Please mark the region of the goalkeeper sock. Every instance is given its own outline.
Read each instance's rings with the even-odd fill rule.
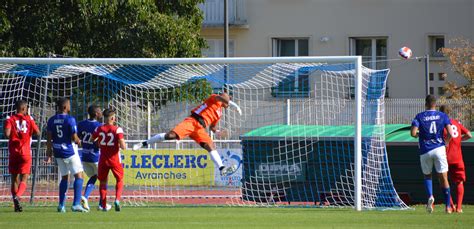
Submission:
[[[151,144],[165,140],[165,137],[166,133],[161,133],[159,134],[158,134],[154,136],[148,140],[144,142],[143,143],[144,146],[148,146],[146,145]]]
[[[22,181],[22,182],[19,183],[18,190],[16,193],[16,196],[21,197],[25,191],[26,189],[26,183]]]
[[[218,150],[213,150],[209,152],[211,156],[211,158],[215,164],[220,170],[223,166],[224,167],[220,156],[218,152],[216,151]]]
[[[426,189],[427,195],[428,193],[428,197],[429,199],[432,195],[433,197],[432,181],[432,179],[426,179],[425,177],[424,184]]]
[[[449,187],[447,188],[443,188],[444,199],[446,207],[447,208],[451,207],[450,206],[450,201],[451,197],[450,194],[450,189]]]
[[[457,184],[457,206],[456,208],[460,210],[462,209],[462,205],[464,193],[464,186],[462,182],[458,183]]]
[[[75,178],[74,185],[74,195],[73,206],[78,205],[80,205],[81,196],[82,192],[83,180],[82,178]]]
[[[68,188],[68,180],[66,179],[61,179],[59,187],[59,206],[63,207],[65,202],[66,193]]]
[[[88,180],[85,191],[84,192],[84,197],[87,199],[90,195],[90,193],[94,190],[95,186],[95,183],[97,179],[97,175],[92,176],[89,180]]]

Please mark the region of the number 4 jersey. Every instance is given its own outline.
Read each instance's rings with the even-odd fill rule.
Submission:
[[[99,150],[98,146],[94,143],[92,136],[95,130],[103,124],[101,123],[96,120],[87,119],[89,120],[84,120],[78,123],[78,135],[81,140],[82,144],[82,153],[81,160],[84,162],[91,162],[95,163],[99,161]]]
[[[119,140],[124,138],[123,132],[122,128],[112,125],[106,124],[99,127],[94,131],[93,135],[93,139],[97,139],[100,149],[100,153],[99,164],[104,163],[106,165],[111,167],[116,166],[121,166],[121,160],[120,155]]]
[[[415,119],[412,122],[412,126],[418,127],[419,131],[419,144],[420,154],[424,154],[432,150],[445,145],[443,135],[443,131],[446,126],[451,124],[451,123],[448,117],[445,113],[434,110],[427,110],[416,115]]]

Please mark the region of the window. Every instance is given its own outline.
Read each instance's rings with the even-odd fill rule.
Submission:
[[[434,73],[429,73],[429,79],[430,81],[434,81]]]
[[[310,89],[309,82],[309,73],[306,71],[298,71],[284,80],[279,83],[277,87],[273,88],[273,95],[277,97],[308,97]],[[272,55],[277,57],[290,56],[309,56],[309,38],[274,38],[272,41]]]
[[[445,94],[444,88],[442,87],[438,87],[438,94],[441,96]]]
[[[444,36],[429,36],[429,52],[432,57],[443,57],[443,55],[440,51],[440,49],[445,47],[445,40]]]
[[[376,69],[383,69],[387,68],[387,38],[382,37],[370,38],[363,37],[361,38],[350,38],[350,54],[355,55],[362,56],[363,61],[363,65],[369,68]]]
[[[434,95],[434,88],[432,87],[429,88],[429,93],[430,95]]]
[[[438,73],[438,80],[440,81],[444,81],[446,79],[447,75],[446,73]]]
[[[201,50],[203,58],[204,57],[224,57],[224,40],[222,39],[207,39],[208,48],[207,49],[203,49]],[[229,57],[233,57],[234,55],[234,42],[233,40],[229,40]]]

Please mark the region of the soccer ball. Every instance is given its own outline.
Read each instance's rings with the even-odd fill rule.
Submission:
[[[406,47],[402,47],[399,51],[399,54],[402,58],[407,59],[411,58],[412,54],[412,50],[410,48]]]

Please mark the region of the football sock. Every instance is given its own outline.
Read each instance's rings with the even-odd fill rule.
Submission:
[[[458,182],[456,187],[457,191],[457,209],[462,209],[462,205],[464,193],[464,186],[462,182],[459,183]]]
[[[26,190],[26,183],[24,182],[20,182],[18,187],[18,191],[16,192],[16,196],[21,197],[23,195]]]
[[[102,208],[106,208],[106,202],[107,188],[107,184],[104,182],[100,182],[99,190],[100,192],[100,203],[102,207]]]
[[[158,134],[154,136],[148,140],[147,139],[146,144],[151,144],[165,140],[165,137],[166,133],[162,133]]]
[[[64,207],[66,194],[68,187],[68,180],[66,179],[61,179],[59,187],[59,204],[62,208],[63,205]]]
[[[91,177],[90,178],[87,183],[84,193],[84,197],[87,198],[89,197],[91,192],[93,191],[95,187],[95,183],[97,180],[97,175],[95,175]]]
[[[123,191],[123,179],[119,179],[121,180],[117,180],[116,189],[116,201],[120,201],[121,200],[121,196]]]
[[[220,156],[218,152],[216,151],[218,150],[214,150],[210,151],[211,158],[213,161],[217,166],[219,168],[223,167],[223,164]]]
[[[444,200],[446,207],[446,208],[450,207],[450,200],[451,198],[450,193],[450,189],[449,187],[447,188],[443,188]]]
[[[426,191],[428,195],[428,199],[429,198],[433,195],[432,183],[432,179],[426,179],[425,177],[424,183]]]
[[[11,186],[11,191],[12,197],[15,197],[17,194],[17,189],[14,183],[12,183]]]
[[[74,185],[74,196],[73,205],[78,205],[80,204],[81,196],[82,192],[83,180],[82,178],[75,178]]]

